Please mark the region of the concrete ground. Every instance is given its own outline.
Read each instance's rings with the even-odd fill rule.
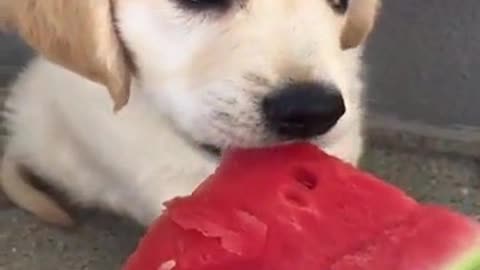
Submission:
[[[40,223],[34,218],[10,206],[5,202],[0,202],[0,270],[100,270],[119,269],[126,257],[133,249],[142,233],[141,229],[128,221],[95,212],[83,213],[82,224],[76,228],[68,231],[50,227]],[[472,158],[453,155],[436,153],[417,147],[414,151],[377,144],[369,144],[362,166],[404,188],[419,200],[447,204],[465,213],[476,215],[480,215],[480,164]]]

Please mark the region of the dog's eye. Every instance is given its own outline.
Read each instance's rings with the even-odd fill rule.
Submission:
[[[228,9],[231,5],[232,0],[176,0],[181,8],[183,8],[187,10],[196,11],[206,11],[211,10],[222,11]]]
[[[328,0],[329,3],[336,12],[343,14],[347,11],[348,7],[349,0]]]

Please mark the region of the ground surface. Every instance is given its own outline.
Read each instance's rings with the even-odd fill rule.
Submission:
[[[120,269],[121,264],[134,247],[142,230],[130,222],[117,218],[95,213],[85,213],[80,226],[70,231],[65,231],[46,226],[30,216],[8,205],[0,199],[0,270],[101,270]],[[452,206],[461,211],[474,215],[480,214],[480,166],[475,160],[454,155],[426,153],[419,147],[416,152],[389,148],[376,145],[368,147],[363,163],[363,167],[372,171],[380,176],[391,180],[405,189],[420,200],[444,203]]]

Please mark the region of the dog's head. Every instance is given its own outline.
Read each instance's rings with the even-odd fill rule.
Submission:
[[[342,120],[351,110],[355,111],[360,93],[359,70],[362,44],[373,27],[379,0],[85,0],[79,1],[57,0],[7,0],[8,20],[30,44],[52,60],[90,79],[105,85],[118,109],[127,103],[131,85],[134,80],[159,108],[179,129],[198,142],[217,146],[236,145],[251,146],[284,140],[305,139],[324,135]]]

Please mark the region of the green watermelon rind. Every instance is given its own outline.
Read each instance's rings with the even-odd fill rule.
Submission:
[[[473,248],[472,251],[467,252],[466,254],[461,256],[461,258],[457,260],[453,263],[443,269],[444,270],[480,270],[480,246]]]

